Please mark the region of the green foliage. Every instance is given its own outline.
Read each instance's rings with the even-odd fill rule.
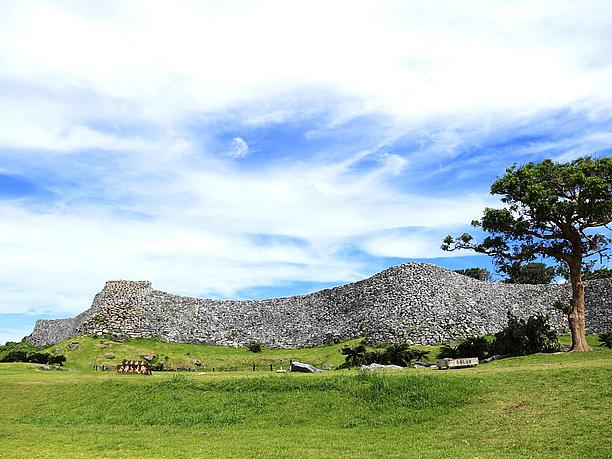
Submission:
[[[485,336],[470,337],[460,341],[455,345],[447,344],[442,347],[438,356],[440,358],[462,358],[477,357],[481,360],[496,354],[517,356],[538,353],[547,353],[560,351],[560,346],[556,333],[549,327],[547,316],[537,315],[531,317],[526,320],[510,317],[508,325],[491,339]]]
[[[612,278],[612,269],[606,268],[601,268],[594,270],[588,270],[584,271],[582,278],[586,280],[609,279]]]
[[[550,284],[558,274],[558,269],[553,266],[548,266],[544,263],[538,262],[531,262],[524,264],[512,264],[501,270],[506,273],[508,277],[503,282],[511,284]]]
[[[612,358],[611,350],[601,349],[597,352],[519,357],[460,371],[409,370],[386,374],[357,374],[348,371],[311,374],[259,374],[251,372],[190,374],[174,379],[172,374],[159,373],[147,378],[89,371],[39,372],[27,364],[0,364],[0,443],[3,458],[128,457],[268,457],[272,458],[311,457],[339,458],[354,457],[414,457],[493,458],[610,457],[610,413],[612,409],[609,387]],[[225,353],[253,360],[272,350],[253,356],[243,348],[223,349]],[[300,439],[287,449],[287,439],[298,434]],[[333,349],[336,358],[343,359],[338,347]]]
[[[252,341],[248,343],[247,347],[249,351],[254,353],[258,353],[262,351],[264,347],[264,344],[258,341]]]
[[[57,355],[52,353],[47,350],[49,348],[33,346],[24,339],[20,342],[8,342],[1,346],[0,347],[0,362],[19,362],[45,364],[55,364],[62,365],[67,359],[62,355]]]
[[[353,347],[347,346],[341,349],[341,353],[345,356],[345,362],[341,368],[349,368],[376,363],[386,365],[411,366],[414,362],[426,358],[430,352],[425,350],[412,348],[407,343],[401,343],[381,345],[376,349],[368,350],[362,341],[358,346]]]
[[[355,346],[346,346],[341,349],[341,353],[345,356],[345,364],[342,366],[345,368],[350,368],[355,367],[366,364],[366,348],[363,342]]]
[[[490,356],[491,355],[492,341],[483,336],[476,336],[464,339],[454,346],[448,345],[443,346],[439,354],[439,358],[462,358],[477,357],[482,360]]]
[[[443,241],[442,250],[469,249],[492,256],[498,267],[509,270],[513,265],[532,261],[537,257],[549,257],[565,262],[579,254],[581,259],[597,254],[605,255],[611,239],[602,233],[586,233],[586,229],[602,227],[612,221],[612,158],[595,159],[587,157],[577,159],[569,163],[558,163],[548,160],[538,163],[529,163],[521,167],[513,166],[506,170],[506,174],[491,185],[491,193],[503,196],[501,200],[507,207],[500,209],[486,208],[482,219],[471,223],[491,234],[481,243],[474,243],[472,236],[466,233],[456,238],[449,236]]]
[[[556,352],[560,350],[558,339],[555,331],[551,329],[548,323],[548,317],[541,315],[537,315],[528,318],[527,320],[510,317],[507,327],[503,330],[495,334],[495,339],[492,345],[492,352],[496,354],[525,355],[544,352],[545,353]]]
[[[471,267],[473,268],[454,270],[454,272],[479,280],[484,281],[491,281],[492,277],[490,271],[485,268]]]
[[[492,256],[496,267],[503,272],[512,272],[523,264],[532,262],[540,258],[553,258],[556,263],[569,269],[572,282],[573,295],[572,310],[569,316],[574,339],[572,348],[578,350],[588,350],[584,333],[584,291],[580,282],[582,267],[589,263],[589,258],[596,255],[609,258],[608,251],[612,240],[607,232],[600,231],[612,222],[612,157],[597,158],[583,157],[567,163],[559,163],[549,160],[507,168],[505,175],[495,181],[491,187],[491,194],[500,195],[504,208],[485,208],[482,219],[473,221],[472,226],[482,228],[488,235],[481,243],[475,243],[471,235],[466,233],[456,238],[449,235],[444,239],[441,249],[448,251],[467,249]]]
[[[610,349],[612,349],[612,332],[604,332],[606,333],[602,333],[598,334],[598,338],[601,343],[601,346]]]
[[[19,362],[45,364],[56,364],[62,366],[66,359],[65,355],[57,355],[46,352],[29,352],[17,349],[15,349],[0,355],[0,362]]]

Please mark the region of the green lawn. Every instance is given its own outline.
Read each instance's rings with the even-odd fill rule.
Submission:
[[[339,350],[348,343],[311,348],[293,349],[265,349],[258,353],[250,352],[245,348],[190,344],[170,343],[149,339],[134,339],[123,342],[117,342],[107,339],[82,336],[67,341],[55,346],[51,346],[48,350],[61,349],[67,359],[66,368],[85,370],[104,364],[115,365],[126,359],[141,359],[143,355],[150,354],[156,355],[159,361],[165,362],[169,367],[194,367],[193,359],[199,360],[203,365],[202,370],[208,372],[215,368],[215,371],[237,371],[252,370],[254,363],[259,371],[269,370],[270,363],[274,369],[287,368],[290,360],[306,360],[313,365],[335,367],[345,360]],[[79,349],[70,350],[69,344],[73,342],[79,343]],[[358,339],[347,344],[357,343]]]
[[[79,350],[67,351],[67,371],[42,372],[33,364],[0,364],[0,457],[336,457],[465,457],[469,458],[532,457],[612,457],[612,351],[599,348],[593,352],[540,355],[502,360],[470,369],[441,371],[425,369],[410,369],[382,374],[361,374],[356,371],[327,371],[320,374],[280,374],[264,371],[267,361],[279,365],[281,360],[296,359],[333,366],[341,362],[340,345],[290,351],[268,350],[256,355],[243,349],[170,344],[140,339],[99,348],[100,340],[83,336]],[[177,363],[196,357],[206,365],[206,373],[156,373],[151,377],[90,371],[92,363],[110,351],[119,359],[140,357],[139,352],[160,354]],[[262,371],[207,371],[211,368],[250,368],[254,360]]]

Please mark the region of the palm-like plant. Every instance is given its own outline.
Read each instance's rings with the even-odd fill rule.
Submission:
[[[355,347],[347,346],[341,349],[341,353],[346,356],[345,358],[345,362],[348,367],[352,367],[359,366],[365,363],[366,347],[361,343]]]

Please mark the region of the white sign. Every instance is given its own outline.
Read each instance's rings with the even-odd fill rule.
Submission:
[[[447,358],[438,360],[437,365],[439,369],[458,368],[466,367],[470,367],[478,365],[479,361],[477,357],[472,358],[468,358],[452,359]]]

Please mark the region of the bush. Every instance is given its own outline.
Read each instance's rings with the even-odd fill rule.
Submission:
[[[588,280],[607,279],[612,279],[612,269],[606,268],[601,268],[594,271],[587,270],[583,274],[582,279],[586,281]]]
[[[528,318],[527,320],[510,317],[507,327],[503,330],[495,335],[495,340],[492,347],[492,352],[496,354],[527,355],[542,352],[547,353],[559,351],[560,347],[557,337],[556,332],[550,328],[547,316],[537,315]]]
[[[444,344],[441,348],[439,352],[438,357],[440,359],[448,358],[451,359],[458,358],[456,347],[450,344]]]
[[[48,352],[48,348],[34,346],[24,339],[20,342],[7,342],[3,345],[0,345],[0,362],[16,362],[63,365],[66,359],[63,355],[58,355]]]
[[[27,363],[50,364],[57,364],[61,366],[66,362],[66,357],[62,355],[56,355],[44,352],[27,352],[23,350],[15,349],[6,353],[0,357],[0,362],[22,362]]]
[[[368,351],[362,341],[358,346],[353,347],[349,346],[344,347],[341,351],[345,358],[345,362],[340,368],[348,368],[375,363],[389,365],[409,366],[416,361],[425,358],[430,352],[411,348],[410,346],[404,343],[381,345],[376,349]]]
[[[540,262],[533,262],[525,264],[514,264],[502,269],[509,276],[502,282],[513,284],[550,284],[558,274],[558,269]]]
[[[66,361],[66,357],[63,355],[49,355],[47,362],[47,363],[52,365],[54,364],[62,366]]]
[[[476,336],[467,338],[459,342],[456,346],[448,345],[443,346],[439,354],[439,358],[464,358],[477,357],[481,360],[491,356],[492,344],[485,336]]]
[[[538,315],[525,320],[510,316],[507,327],[496,334],[492,340],[484,336],[467,338],[454,345],[444,345],[439,354],[439,358],[462,358],[477,357],[481,360],[496,354],[507,355],[526,355],[541,352],[549,353],[559,351],[560,347],[555,330],[551,330],[546,316]]]
[[[412,364],[416,361],[424,359],[429,353],[429,351],[417,350],[404,343],[399,344],[391,344],[385,348],[382,354],[382,358],[385,364],[389,364],[403,366],[408,366]],[[376,362],[379,363],[384,363],[382,362]]]
[[[601,346],[607,348],[612,349],[612,332],[608,332],[606,333],[602,333],[598,334],[598,338],[601,343]]]
[[[345,368],[349,368],[366,364],[366,348],[363,342],[356,346],[346,346],[341,349],[341,353],[345,356],[345,363],[340,367]]]
[[[250,341],[247,346],[248,350],[252,352],[257,353],[262,351],[264,347],[263,343],[262,343],[258,341]]]
[[[15,349],[7,352],[0,358],[0,362],[28,362],[28,352],[21,350]]]
[[[365,365],[369,365],[373,363],[384,364],[390,364],[387,356],[384,349],[376,349],[371,351],[367,351],[364,355],[364,359],[363,364]]]

